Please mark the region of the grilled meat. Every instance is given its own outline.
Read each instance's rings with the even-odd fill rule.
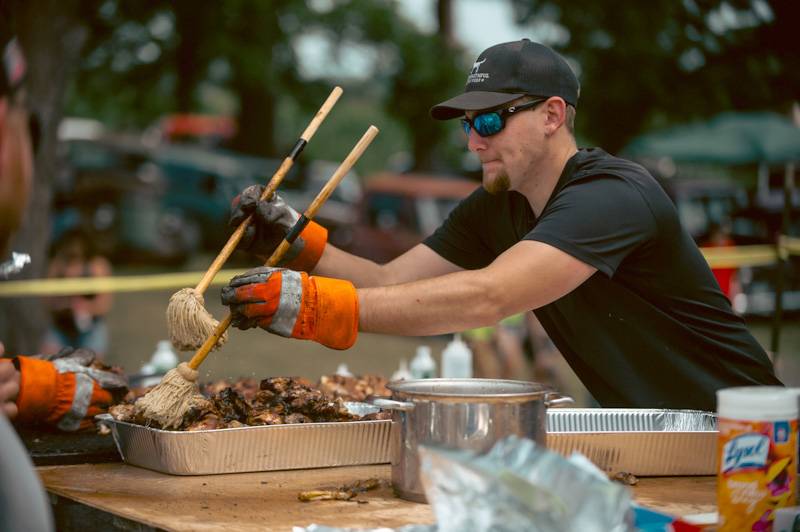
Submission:
[[[212,400],[225,422],[237,421],[242,422],[246,421],[249,411],[251,408],[245,401],[239,393],[232,388],[228,387],[213,396]]]
[[[367,375],[359,377],[337,375],[322,376],[318,385],[319,389],[326,393],[339,397],[346,401],[351,401],[362,402],[371,397],[389,397],[392,393],[385,387],[388,381],[384,378],[376,375]]]
[[[218,380],[201,386],[202,393],[207,396],[212,396],[230,387],[235,391],[246,401],[252,401],[255,395],[259,390],[259,380],[252,378],[241,378],[232,383],[226,380]]]
[[[214,429],[225,428],[228,426],[215,414],[209,413],[200,419],[187,425],[185,421],[181,426],[182,430],[189,431],[213,430]]]
[[[277,425],[285,423],[284,416],[273,411],[267,410],[260,410],[262,411],[253,410],[247,420],[247,425]]]
[[[300,413],[293,413],[285,417],[285,423],[287,424],[308,423],[313,422],[312,419]]]
[[[311,381],[296,377],[274,377],[257,381],[253,379],[241,379],[232,384],[225,381],[217,381],[201,386],[204,395],[196,395],[191,398],[189,408],[178,430],[190,431],[207,430],[247,426],[364,420],[371,419],[387,419],[392,416],[388,411],[361,417],[350,414],[345,407],[344,400],[361,400],[374,395],[390,395],[385,388],[385,379],[374,376],[366,376],[359,379],[335,375],[321,378],[319,387],[315,387]],[[149,389],[139,389],[127,395],[125,403],[113,406],[110,410],[115,419],[140,424],[147,424],[144,419],[138,419],[134,411],[134,401]]]
[[[136,423],[135,418],[135,413],[134,404],[121,403],[121,404],[114,405],[109,408],[109,414],[116,420],[131,423]]]

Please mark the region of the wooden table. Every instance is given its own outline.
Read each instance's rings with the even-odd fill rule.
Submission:
[[[227,532],[257,530],[291,531],[293,526],[307,526],[313,523],[341,527],[397,527],[408,524],[426,524],[435,522],[430,506],[406,501],[395,497],[389,486],[390,466],[384,465],[190,477],[172,476],[118,463],[39,467],[38,471],[51,498],[60,530],[114,529],[119,530],[223,530]],[[633,489],[636,500],[645,506],[677,515],[711,512],[715,510],[715,477],[671,477],[667,478],[643,478]],[[350,501],[320,501],[305,503],[297,499],[298,492],[326,486],[340,486],[353,481],[377,477],[385,482],[382,487],[359,496],[362,503]]]

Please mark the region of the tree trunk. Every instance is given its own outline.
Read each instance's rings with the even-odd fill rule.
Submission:
[[[173,3],[173,10],[175,17],[175,26],[179,39],[175,54],[176,88],[176,103],[177,111],[181,113],[187,113],[194,110],[195,96],[195,90],[206,66],[205,59],[201,54],[205,25],[203,9],[199,9],[196,3],[185,0],[178,0]]]
[[[452,0],[438,0],[436,6],[436,11],[439,30],[439,34],[449,48],[454,48],[456,43],[453,31]]]
[[[235,90],[239,98],[240,106],[237,135],[233,142],[233,148],[238,151],[254,155],[272,157],[276,155],[275,139],[273,132],[273,126],[275,119],[275,99],[264,83],[251,83],[245,82],[236,85]]]
[[[237,134],[232,143],[232,147],[236,150],[255,155],[275,157],[277,149],[275,145],[274,127],[276,107],[276,96],[281,88],[281,79],[286,73],[287,66],[276,60],[276,48],[285,40],[278,20],[279,2],[269,3],[263,2],[244,5],[237,17],[232,30],[243,48],[239,48],[236,54],[229,57],[234,71],[232,87],[239,99],[239,107],[237,120],[238,128]]]
[[[31,264],[14,278],[42,278],[47,268],[47,250],[50,231],[51,183],[56,167],[57,130],[61,117],[65,89],[79,57],[81,47],[86,38],[86,30],[73,15],[76,10],[77,0],[40,0],[35,2],[17,0],[11,4],[16,20],[16,31],[27,59],[28,71],[26,84],[29,110],[38,118],[41,130],[40,142],[34,165],[34,182],[30,199],[20,229],[11,241],[11,249],[31,254]],[[39,298],[16,298],[3,300],[0,309],[0,339],[6,344],[6,352],[10,354],[32,354],[38,351],[48,320]]]

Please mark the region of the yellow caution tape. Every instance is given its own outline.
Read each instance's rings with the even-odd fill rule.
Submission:
[[[746,266],[764,266],[773,264],[777,262],[777,251],[774,246],[766,245],[755,245],[751,246],[714,247],[712,248],[703,247],[701,250],[710,267],[715,268],[736,268]]]
[[[782,248],[783,248],[787,251],[789,255],[800,255],[800,238],[782,235],[780,240]]]
[[[194,287],[200,280],[205,272],[180,272],[161,274],[80,278],[59,278],[24,280],[0,282],[0,297],[73,295],[95,293],[120,292],[131,292],[177,288]],[[220,270],[211,285],[225,285],[231,277],[245,272],[247,269]]]
[[[746,266],[768,266],[776,263],[778,259],[778,251],[780,251],[781,259],[786,260],[791,255],[800,255],[800,238],[783,235],[780,238],[780,248],[770,245],[735,246],[725,247],[703,247],[701,250],[707,261],[712,268],[736,268]]]

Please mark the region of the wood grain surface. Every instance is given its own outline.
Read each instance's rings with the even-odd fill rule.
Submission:
[[[307,526],[313,523],[341,527],[397,527],[408,524],[423,524],[435,522],[430,506],[397,499],[389,486],[390,466],[382,465],[190,477],[172,476],[122,464],[84,464],[78,465],[39,467],[38,471],[48,491],[105,512],[109,512],[154,528],[169,530],[224,530],[228,531],[263,530],[291,531],[292,526]],[[642,478],[633,489],[635,498],[643,505],[677,515],[711,512],[715,510],[715,477]],[[299,491],[335,486],[376,477],[384,481],[382,488],[359,495],[357,499],[365,502],[333,501],[300,502],[297,498]]]

